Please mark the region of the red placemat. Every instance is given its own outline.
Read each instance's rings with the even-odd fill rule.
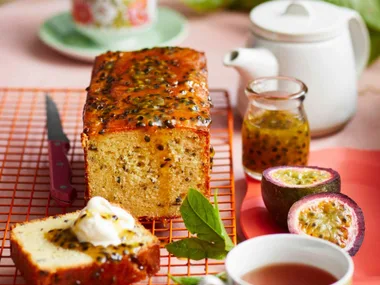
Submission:
[[[380,284],[380,241],[380,230],[379,226],[380,216],[380,151],[369,151],[343,148],[316,151],[312,152],[310,156],[309,165],[333,168],[340,173],[342,181],[342,193],[346,194],[356,201],[362,209],[364,213],[366,226],[366,231],[364,241],[361,248],[354,258],[355,268],[354,281],[354,285],[371,285]],[[278,227],[271,218],[265,207],[261,197],[261,190],[260,183],[247,177],[247,193],[242,204],[240,222],[244,235],[248,238],[268,234],[284,232],[284,230]]]

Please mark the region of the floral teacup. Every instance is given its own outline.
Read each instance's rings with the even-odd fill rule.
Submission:
[[[135,35],[149,29],[154,23],[156,16],[156,0],[72,0],[72,17],[78,31],[92,39],[96,42],[105,46],[114,45],[114,43],[128,39],[130,35]]]

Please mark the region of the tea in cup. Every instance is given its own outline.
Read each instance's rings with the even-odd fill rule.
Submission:
[[[354,270],[354,265],[352,259],[349,254],[333,243],[320,239],[312,237],[289,234],[276,234],[262,236],[247,240],[236,246],[228,255],[226,259],[225,265],[228,278],[228,284],[252,285],[266,285],[270,284],[283,285],[347,285],[351,284]],[[217,285],[210,281],[208,285]]]

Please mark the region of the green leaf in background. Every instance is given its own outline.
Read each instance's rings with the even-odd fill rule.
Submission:
[[[185,4],[196,11],[201,12],[208,12],[227,7],[231,4],[233,0],[182,0]]]
[[[190,189],[186,198],[181,206],[180,211],[186,227],[191,234],[196,234],[199,239],[216,243],[224,243],[224,238],[222,232],[222,226],[219,220],[218,215],[213,207],[209,201],[198,191],[194,189]]]
[[[217,10],[223,8],[230,8],[242,10],[249,10],[258,5],[267,1],[268,0],[182,0],[186,5],[195,10],[199,12],[209,12]]]
[[[376,31],[371,29],[369,30],[370,34],[371,46],[371,51],[370,55],[369,64],[373,63],[380,55],[380,31]]]
[[[355,10],[360,13],[366,23],[370,28],[380,31],[380,0],[323,0],[336,5],[350,8]]]
[[[192,237],[193,238],[187,238],[174,242],[170,243],[166,245],[166,249],[171,253],[177,257],[182,258],[188,258],[194,260],[199,260],[207,258],[221,260],[225,258],[228,252],[224,248],[224,244],[216,244],[196,238]]]
[[[234,9],[245,10],[249,10],[253,8],[262,3],[267,2],[267,0],[234,0],[230,7]]]

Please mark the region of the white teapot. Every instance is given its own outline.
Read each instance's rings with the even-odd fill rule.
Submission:
[[[369,38],[368,31],[360,15],[356,11],[319,1],[271,1],[260,5],[253,9],[250,14],[252,36],[247,43],[247,48],[239,48],[226,54],[224,60],[224,65],[235,67],[241,76],[237,107],[243,116],[248,105],[248,100],[244,93],[245,88],[250,80],[259,77],[280,75],[295,77],[305,82],[309,89],[305,102],[305,107],[313,136],[321,136],[341,129],[355,113],[357,102],[357,78],[361,74],[367,63],[369,55]]]

